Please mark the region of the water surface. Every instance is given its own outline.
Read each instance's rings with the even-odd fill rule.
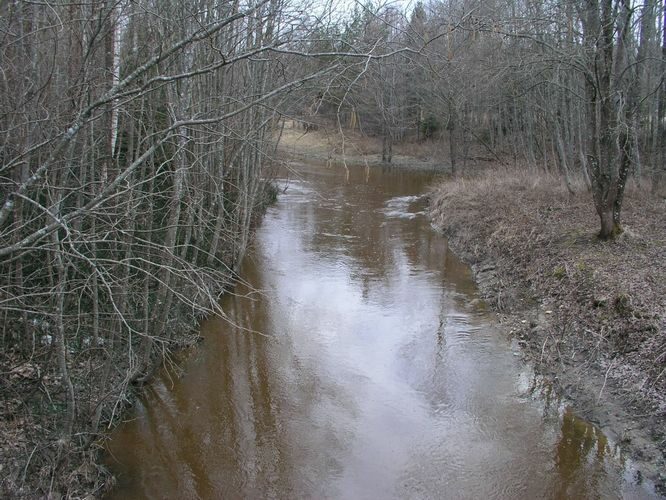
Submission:
[[[449,252],[446,241],[432,230],[424,213],[426,188],[433,174],[382,169],[352,169],[348,179],[342,169],[308,166],[286,174],[279,180],[283,193],[257,231],[254,247],[243,266],[243,282],[222,301],[228,318],[208,320],[201,328],[206,341],[184,364],[182,378],[163,372],[137,405],[133,419],[117,429],[110,444],[110,464],[120,480],[111,498],[336,498],[355,499],[410,498],[647,498],[651,496],[613,445],[596,428],[576,418],[574,412],[549,394],[514,352],[479,299],[469,269]]]

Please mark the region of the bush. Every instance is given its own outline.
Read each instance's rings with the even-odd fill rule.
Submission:
[[[441,124],[437,118],[433,115],[428,115],[425,120],[421,122],[420,127],[421,132],[424,138],[427,139],[432,138],[436,132],[438,132],[441,128]]]

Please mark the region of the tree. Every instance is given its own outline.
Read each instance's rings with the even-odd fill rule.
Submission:
[[[630,104],[626,102],[628,92],[624,86],[626,63],[625,53],[630,20],[632,11],[628,1],[620,0],[619,14],[615,20],[612,0],[586,0],[582,10],[583,42],[585,50],[586,72],[585,76],[589,126],[587,151],[588,165],[592,181],[592,189],[595,207],[601,222],[600,239],[610,239],[621,232],[621,211],[625,188],[631,162],[630,157],[631,139],[627,129],[630,125],[626,118]]]
[[[83,454],[104,424],[116,419],[131,384],[144,382],[170,349],[183,343],[201,316],[219,313],[218,296],[234,280],[259,212],[275,147],[274,131],[280,114],[294,108],[299,100],[296,89],[332,86],[348,68],[368,63],[381,53],[337,46],[323,51],[311,51],[310,38],[321,22],[302,18],[300,7],[281,0],[215,2],[175,0],[97,1],[81,4],[52,4],[15,1],[0,3],[0,68],[0,273],[7,278],[0,286],[0,309],[4,334],[0,340],[0,360],[38,363],[40,372],[61,383],[47,393],[37,390],[25,394],[28,417],[43,434],[32,436],[41,451],[7,473],[12,479],[44,477],[35,470],[66,470],[67,461]],[[60,451],[56,461],[49,460],[50,444]],[[34,494],[49,496],[47,486]]]

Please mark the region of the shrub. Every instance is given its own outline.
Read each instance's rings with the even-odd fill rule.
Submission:
[[[435,133],[441,129],[441,124],[437,118],[433,115],[429,115],[421,122],[420,126],[421,132],[424,138],[428,139],[433,137]]]

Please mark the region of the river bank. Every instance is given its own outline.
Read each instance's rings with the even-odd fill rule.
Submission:
[[[434,226],[447,237],[452,248],[472,267],[484,298],[499,314],[502,324],[521,347],[520,352],[572,402],[581,416],[600,426],[604,433],[623,447],[664,494],[666,443],[666,227],[666,200],[662,197],[648,197],[643,190],[629,189],[623,214],[625,232],[614,242],[601,242],[595,237],[598,223],[589,194],[583,190],[571,196],[557,179],[512,172],[488,172],[469,178],[444,181],[432,191],[430,213]]]
[[[279,154],[287,163],[295,161],[306,161],[312,163],[349,167],[354,166],[387,166],[382,160],[382,145],[379,139],[367,136],[356,130],[345,130],[341,132],[332,124],[313,130],[305,130],[296,121],[285,121],[280,136]],[[430,170],[444,171],[448,169],[448,163],[443,163],[445,145],[435,141],[422,143],[406,142],[394,144],[390,166],[410,170]]]
[[[236,268],[243,255],[233,258],[229,249],[240,236],[238,232],[222,239],[225,249],[211,265],[192,259],[189,280],[171,281],[180,295],[172,301],[162,331],[152,332],[154,342],[160,345],[141,371],[137,371],[138,357],[146,331],[134,332],[124,339],[125,332],[119,325],[117,331],[105,332],[112,340],[105,336],[93,341],[87,331],[70,333],[74,340],[67,347],[68,373],[73,393],[77,395],[73,425],[73,436],[67,440],[58,420],[63,413],[66,397],[59,369],[55,364],[53,321],[47,318],[34,319],[27,325],[18,321],[3,333],[3,340],[20,338],[29,327],[32,335],[32,349],[27,351],[15,345],[0,352],[0,436],[0,498],[102,498],[114,487],[115,479],[106,464],[108,453],[106,446],[111,434],[120,423],[131,417],[136,403],[152,385],[155,375],[166,369],[170,376],[178,376],[181,362],[194,352],[202,339],[199,329],[203,317],[216,316],[218,299],[232,290],[237,280]],[[254,199],[254,207],[247,231],[249,240],[269,205],[275,202],[277,194],[274,184],[262,181]],[[67,310],[69,317],[90,318],[92,313],[74,306]],[[127,341],[128,352],[114,352],[114,347],[122,341]]]

